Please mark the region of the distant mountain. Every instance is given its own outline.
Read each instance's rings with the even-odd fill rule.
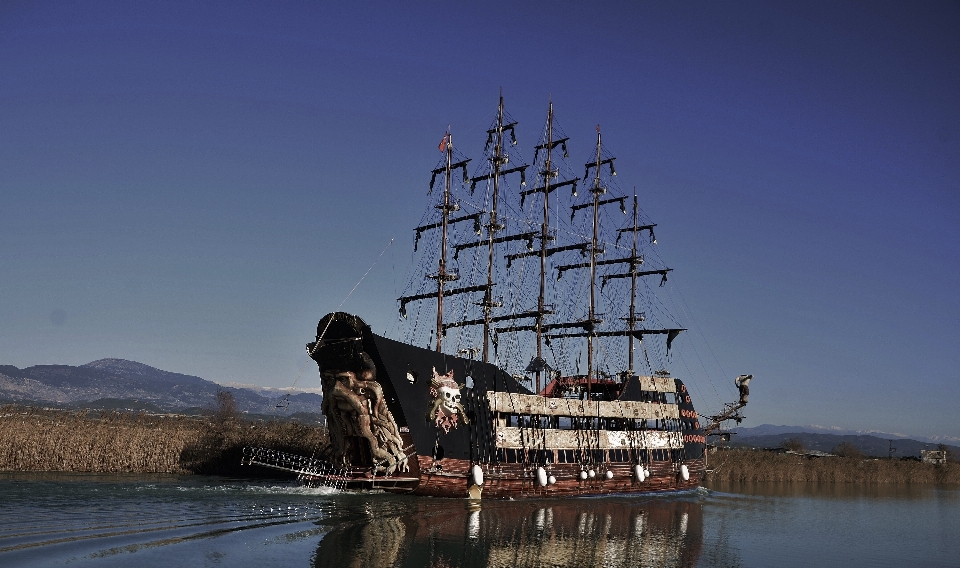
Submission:
[[[829,434],[850,436],[862,435],[873,436],[884,439],[912,439],[917,441],[935,444],[941,443],[945,444],[960,445],[960,438],[949,436],[936,436],[932,437],[912,436],[900,433],[893,433],[874,430],[849,430],[836,427],[829,427],[813,425],[801,426],[783,426],[767,424],[763,424],[755,427],[734,427],[727,430],[737,433],[740,438],[793,433]]]
[[[232,393],[238,409],[242,412],[275,415],[289,415],[299,412],[319,414],[322,397],[315,393],[290,391],[288,398],[285,393],[251,388],[225,387],[199,377],[165,371],[137,362],[120,359],[103,359],[79,366],[59,365],[40,365],[22,369],[8,365],[0,365],[0,402],[33,403],[61,406],[109,408],[128,408],[148,410],[178,411],[213,407],[218,389],[225,389]]]
[[[784,426],[763,425],[753,428],[740,428],[730,442],[730,446],[766,448],[780,447],[789,439],[799,439],[805,449],[829,452],[843,442],[851,444],[866,455],[876,457],[888,457],[891,444],[895,449],[892,457],[919,457],[921,449],[937,449],[937,443],[921,441],[907,438],[884,438],[873,435],[861,434],[845,434],[825,433],[815,431],[811,432],[812,428]],[[960,447],[948,445],[954,456],[960,456]]]

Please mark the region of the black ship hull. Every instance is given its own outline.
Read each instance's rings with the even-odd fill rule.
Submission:
[[[337,468],[337,474],[306,475],[308,482],[446,497],[502,498],[576,496],[639,493],[693,489],[701,483],[704,471],[704,439],[697,415],[682,381],[668,377],[629,377],[612,390],[596,382],[591,396],[578,385],[576,378],[556,378],[568,387],[562,391],[551,384],[538,395],[494,365],[445,354],[378,336],[358,317],[340,312],[323,317],[318,327],[318,341],[306,347],[320,368],[324,393],[324,410],[331,436],[331,453],[325,458]]]

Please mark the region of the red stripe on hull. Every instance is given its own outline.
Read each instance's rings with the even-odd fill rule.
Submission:
[[[655,462],[648,465],[651,476],[642,482],[637,482],[633,476],[634,468],[632,464],[604,464],[605,468],[592,479],[582,481],[578,478],[582,467],[577,464],[552,464],[547,472],[558,479],[555,484],[542,487],[537,484],[536,468],[520,464],[484,465],[484,481],[482,498],[504,499],[509,498],[540,498],[621,494],[637,494],[694,489],[699,486],[703,476],[704,464],[702,459],[686,461],[690,476],[689,480],[683,481],[677,469],[680,465],[667,462]],[[418,456],[422,480],[413,494],[441,497],[466,498],[469,486],[469,471],[473,464],[467,460],[447,459],[436,462],[429,456]],[[609,481],[602,473],[609,470],[615,475]]]

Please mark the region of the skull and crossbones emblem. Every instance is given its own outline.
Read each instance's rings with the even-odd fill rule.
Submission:
[[[441,376],[433,367],[433,377],[430,384],[430,393],[432,400],[426,418],[434,423],[446,433],[452,428],[456,428],[459,420],[469,423],[461,402],[461,390],[465,385],[456,383],[453,370]]]

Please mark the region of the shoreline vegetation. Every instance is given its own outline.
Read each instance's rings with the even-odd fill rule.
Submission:
[[[938,484],[960,485],[960,464],[951,461],[941,465],[926,463],[911,458],[903,459],[876,458],[857,455],[816,457],[800,454],[780,453],[757,449],[725,448],[708,454],[708,472],[706,481],[710,483],[748,483],[765,482],[881,484]]]
[[[326,428],[289,421],[249,421],[241,419],[226,394],[208,416],[201,417],[110,411],[99,412],[56,410],[17,405],[0,406],[0,471],[24,472],[153,473],[218,475],[248,477],[270,476],[269,471],[239,465],[245,446],[269,447],[280,451],[309,456],[319,455],[329,444]],[[960,484],[960,464],[953,462],[937,465],[906,459],[878,459],[859,455],[815,457],[750,449],[724,448],[708,455],[707,483],[804,482],[872,484]]]
[[[319,453],[328,443],[326,428],[289,421],[243,421],[228,402],[207,416],[161,415],[113,411],[92,412],[45,409],[16,405],[0,407],[0,471],[43,471],[109,473],[158,473],[220,475],[250,477],[263,476],[265,471],[240,465],[244,446],[262,446],[307,456]]]

